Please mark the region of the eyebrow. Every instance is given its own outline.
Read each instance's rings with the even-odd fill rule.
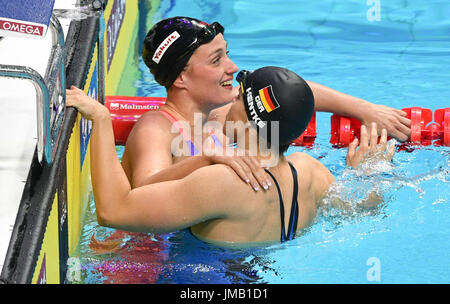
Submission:
[[[217,49],[211,53],[210,54],[208,57],[208,58],[212,57],[216,55],[224,52],[224,47],[223,49],[222,47]],[[225,47],[225,54],[228,46],[226,42]]]

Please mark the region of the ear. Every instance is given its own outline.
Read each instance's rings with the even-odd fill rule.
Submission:
[[[172,86],[174,86],[180,89],[182,89],[186,88],[186,79],[185,70],[184,70],[180,72],[180,73],[173,83]]]

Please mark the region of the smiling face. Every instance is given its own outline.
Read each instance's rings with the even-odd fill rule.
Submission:
[[[192,55],[185,69],[182,73],[183,81],[192,98],[201,104],[212,109],[223,105],[233,100],[236,96],[236,90],[232,88],[233,74],[238,71],[237,67],[228,56],[227,45],[222,34],[218,34],[212,41],[199,47]]]

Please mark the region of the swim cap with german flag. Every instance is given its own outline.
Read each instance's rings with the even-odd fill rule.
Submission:
[[[259,131],[265,129],[266,132],[258,132],[261,134],[266,134],[266,139],[271,143],[271,128],[272,122],[279,121],[279,142],[280,146],[284,146],[300,136],[306,129],[312,117],[314,110],[314,97],[311,89],[304,79],[295,73],[287,69],[279,67],[267,66],[251,72],[243,70],[237,75],[237,80],[240,84],[243,96],[245,107],[249,121],[254,123]]]
[[[207,43],[213,39],[217,34],[225,32],[223,28],[219,23],[215,22],[210,25],[197,19],[188,17],[178,16],[162,20],[154,25],[147,34],[144,40],[142,55],[144,61],[154,76],[156,81],[167,88],[170,87],[186,65],[194,52],[201,44]]]

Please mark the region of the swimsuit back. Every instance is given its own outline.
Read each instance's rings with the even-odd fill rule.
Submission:
[[[285,222],[284,205],[281,190],[279,185],[277,181],[270,171],[266,169],[265,170],[273,179],[277,188],[279,197],[280,205],[281,229],[281,239],[280,237],[281,242],[285,242],[285,241],[294,239],[297,228],[298,218],[298,212],[299,214],[297,195],[298,197],[298,191],[297,172],[294,166],[288,161],[293,177],[293,182],[294,187],[293,192],[293,196],[287,233],[285,227]]]

